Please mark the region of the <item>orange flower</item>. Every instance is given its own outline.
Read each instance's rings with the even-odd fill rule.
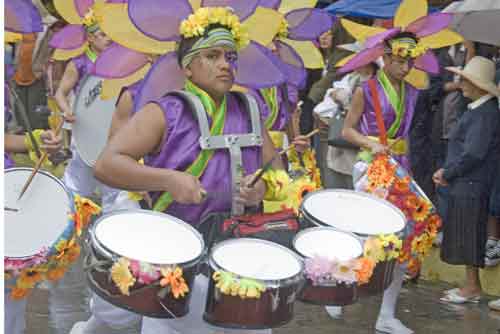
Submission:
[[[368,283],[373,273],[373,270],[375,266],[375,262],[367,258],[364,257],[358,260],[358,262],[359,267],[355,270],[356,272],[357,280],[359,285],[365,284]]]
[[[405,207],[413,213],[413,211],[417,209],[419,205],[419,201],[418,197],[414,194],[408,194],[404,199],[403,203]]]
[[[16,282],[17,289],[18,288],[25,289],[30,289],[32,288],[39,282],[43,279],[43,275],[40,271],[34,270],[31,268],[22,271]]]
[[[74,218],[75,224],[77,231],[78,236],[81,234],[81,230],[89,224],[91,219],[93,215],[97,215],[101,212],[101,208],[90,200],[76,195],[75,198],[75,214]]]
[[[173,270],[170,268],[161,268],[161,273],[163,277],[160,281],[160,285],[163,287],[170,286],[171,291],[174,297],[175,298],[184,297],[187,292],[189,292],[189,289],[183,277],[182,278],[183,273],[181,267],[177,267]]]
[[[397,166],[390,163],[387,156],[381,155],[375,158],[368,168],[367,173],[368,178],[369,182],[368,190],[371,191],[377,188],[389,188],[394,181],[395,177],[396,167]]]
[[[427,221],[427,223],[430,229],[433,230],[437,231],[442,226],[442,222],[440,216],[437,214],[433,214],[431,215],[430,215]]]
[[[24,298],[30,294],[31,290],[32,289],[28,289],[15,287],[11,289],[10,298],[14,300],[19,300]]]
[[[411,180],[409,176],[407,176],[403,178],[396,178],[392,190],[395,194],[408,194],[410,191],[410,182]]]
[[[421,222],[425,220],[429,215],[431,211],[432,207],[432,205],[428,200],[421,198],[418,199],[418,204],[416,208],[413,212],[413,219],[417,222]]]
[[[62,278],[66,272],[66,270],[67,268],[63,266],[58,266],[53,269],[48,271],[46,275],[47,279],[50,281],[56,281]]]
[[[80,255],[80,247],[76,242],[75,238],[73,238],[65,244],[61,242],[61,245],[58,245],[58,248],[57,248],[60,252],[56,257],[57,260],[64,264],[68,264],[76,261]]]

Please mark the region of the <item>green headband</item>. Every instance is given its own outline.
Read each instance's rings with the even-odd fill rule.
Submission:
[[[209,48],[218,46],[218,47],[222,46],[227,47],[235,51],[237,50],[236,42],[231,32],[227,29],[221,27],[210,30],[207,35],[197,40],[188,52],[183,56],[182,61],[182,67],[185,68],[189,65],[195,56],[199,54],[201,50]]]

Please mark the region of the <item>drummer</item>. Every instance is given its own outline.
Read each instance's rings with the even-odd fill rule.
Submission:
[[[98,179],[111,186],[134,191],[150,190],[156,207],[195,226],[205,216],[211,213],[233,210],[235,205],[249,207],[259,205],[272,185],[259,180],[254,187],[247,186],[257,169],[274,156],[274,148],[266,130],[262,132],[263,146],[241,148],[242,164],[240,169],[244,174],[239,192],[233,196],[230,190],[236,178],[229,172],[233,157],[227,149],[201,150],[199,143],[200,131],[198,122],[184,99],[172,96],[167,96],[144,106],[112,139],[95,165],[95,174]],[[250,133],[250,117],[237,97],[229,92],[234,82],[235,66],[238,57],[236,35],[229,28],[221,24],[207,26],[202,36],[181,39],[178,52],[178,60],[187,79],[184,89],[200,99],[207,115],[213,117],[213,127],[223,129],[224,135]],[[208,325],[202,319],[209,279],[199,274],[192,289],[190,312],[186,317],[170,320],[143,318],[142,334],[167,332],[171,329],[180,333],[213,333],[227,331]],[[199,178],[186,172],[187,168],[212,151],[216,152],[201,167],[203,171]],[[158,201],[162,192],[168,192],[174,201],[162,206]],[[223,195],[204,198],[204,194],[215,192]],[[274,168],[282,168],[279,159],[275,159]],[[136,161],[145,156],[144,166]]]

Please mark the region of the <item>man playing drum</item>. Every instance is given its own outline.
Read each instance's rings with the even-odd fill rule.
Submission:
[[[134,191],[150,191],[157,210],[166,212],[196,226],[209,213],[235,211],[235,207],[248,207],[260,205],[269,187],[260,179],[253,188],[248,185],[257,169],[262,166],[262,161],[269,161],[274,155],[274,149],[267,131],[262,131],[262,148],[259,143],[231,148],[222,146],[207,150],[200,147],[201,128],[208,116],[211,120],[211,136],[202,139],[210,140],[214,134],[237,138],[252,132],[250,112],[236,95],[229,92],[234,82],[238,57],[237,47],[241,41],[238,33],[218,19],[215,23],[205,26],[201,35],[183,33],[177,54],[177,59],[187,79],[184,90],[200,100],[205,114],[194,116],[187,100],[177,95],[168,95],[145,106],[114,135],[95,166],[95,174],[98,179],[111,186]],[[191,312],[183,318],[170,320],[144,318],[142,333],[155,333],[172,330],[182,333],[206,333],[225,332],[226,330],[208,325],[202,319],[207,290],[208,280],[204,275],[198,275],[192,288]],[[232,17],[227,22],[239,19],[225,8],[215,8],[219,14]],[[145,156],[144,166],[136,161]],[[276,159],[274,168],[281,168],[280,162]],[[215,192],[219,196],[209,196]]]
[[[401,3],[394,20],[396,26],[389,31],[371,32],[361,37],[361,30],[363,34],[373,28],[359,25],[360,29],[357,34],[352,28],[354,23],[343,20],[342,25],[359,40],[364,40],[367,36],[371,36],[366,40],[365,47],[343,66],[341,71],[348,72],[374,61],[382,55],[385,66],[377,73],[376,78],[363,83],[354,93],[351,108],[348,113],[344,125],[343,134],[344,138],[365,150],[360,156],[363,160],[370,161],[370,154],[389,153],[406,169],[410,170],[407,139],[415,108],[419,88],[424,88],[429,83],[425,72],[439,73],[439,65],[434,55],[429,50],[431,46],[426,44],[425,36],[434,38],[436,42],[431,47],[441,47],[460,41],[459,36],[451,32],[439,35],[440,31],[447,27],[451,17],[441,13],[426,22],[427,4],[425,0],[417,1],[405,1]],[[376,325],[376,330],[387,333],[409,334],[414,332],[405,326],[395,316],[397,298],[401,289],[407,264],[414,261],[410,258],[395,268],[393,281],[384,294],[382,304]],[[417,20],[426,24],[413,24]],[[413,233],[413,228],[410,232],[406,237]]]

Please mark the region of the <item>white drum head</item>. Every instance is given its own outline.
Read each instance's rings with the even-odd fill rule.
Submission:
[[[375,235],[396,233],[402,231],[405,225],[406,221],[402,212],[390,203],[386,201],[365,193],[343,190],[325,190],[312,193],[307,196],[303,202],[302,206],[304,211],[319,221],[324,225],[331,226],[341,230],[363,235]]]
[[[302,265],[298,257],[291,251],[277,244],[257,239],[243,238],[223,242],[213,250],[211,257],[215,263],[226,271],[234,273],[243,277],[261,280],[280,280],[293,277],[299,273],[302,269]]]
[[[148,263],[161,265],[186,263],[195,259],[202,254],[204,247],[202,239],[198,232],[189,225],[174,217],[165,214],[137,211],[125,211],[106,216],[96,222],[94,233],[98,242],[108,250],[121,256]]]
[[[20,258],[33,256],[45,248],[51,247],[61,235],[68,225],[68,215],[70,208],[70,197],[62,183],[53,176],[43,171],[39,171],[21,199],[17,200],[22,188],[32,172],[31,168],[15,168],[4,171],[5,207],[20,210],[15,212],[5,210],[5,256],[11,258]]]
[[[84,79],[78,95],[75,100],[74,109],[76,120],[72,127],[76,148],[82,159],[88,166],[93,167],[97,159],[107,143],[109,130],[117,98],[117,97],[105,100],[101,100],[102,83],[104,79],[94,76],[89,76]]]
[[[309,228],[298,234],[294,242],[294,246],[297,251],[304,256],[310,258],[317,256],[325,257],[331,259],[335,259],[341,261],[346,261],[357,258],[362,255],[363,249],[360,241],[350,234],[329,228]]]

